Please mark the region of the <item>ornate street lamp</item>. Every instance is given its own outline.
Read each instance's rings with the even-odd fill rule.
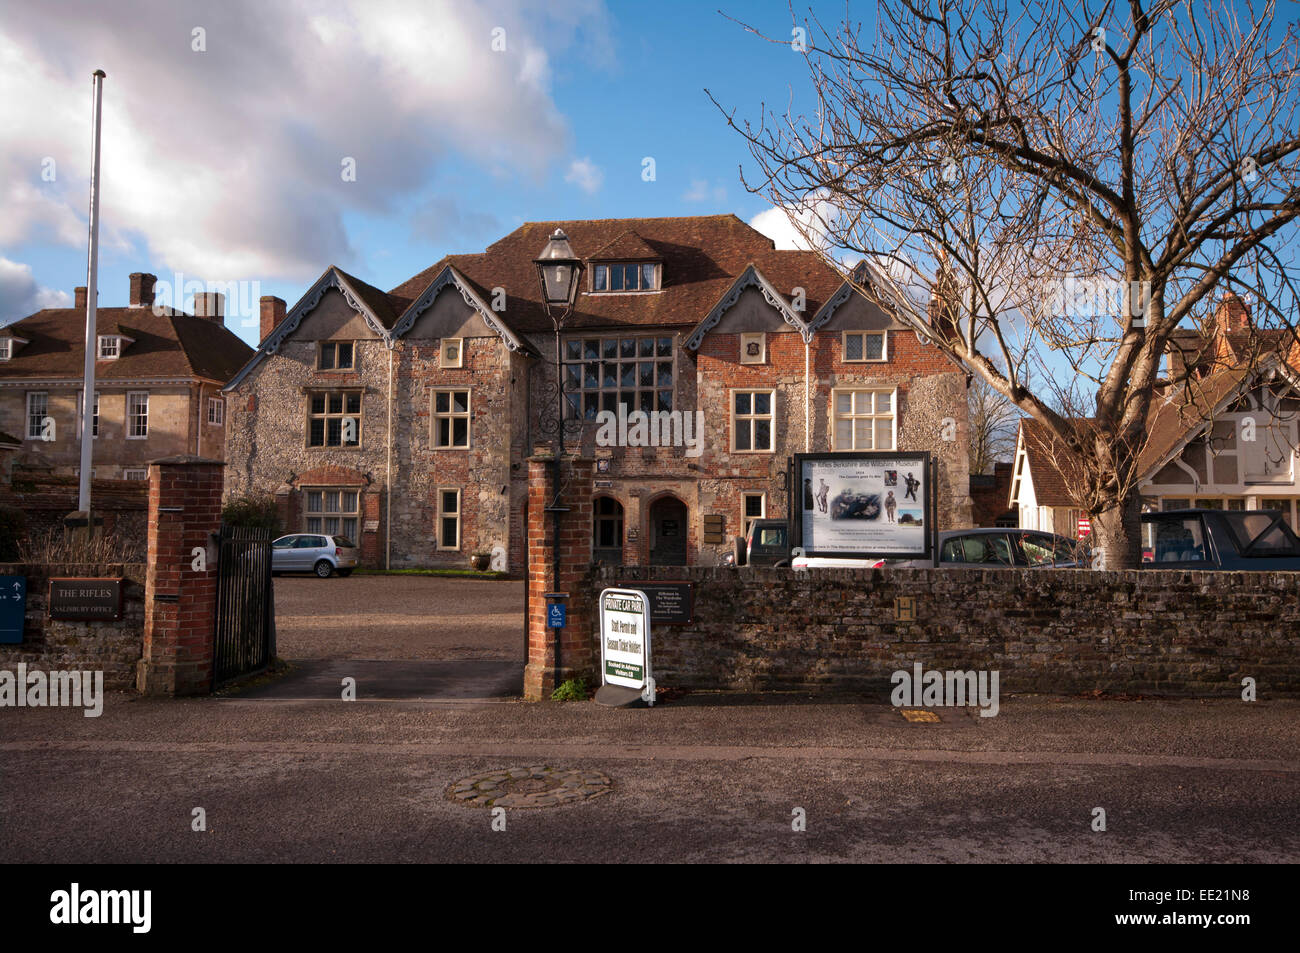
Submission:
[[[553,325],[555,340],[553,393],[548,392],[547,406],[554,409],[543,412],[538,426],[542,434],[553,435],[556,460],[563,454],[563,441],[566,433],[579,433],[583,423],[579,415],[566,416],[563,386],[563,364],[561,332],[573,309],[583,269],[582,261],[575,255],[566,235],[562,229],[556,228],[535,263],[538,271],[544,305]]]
[[[544,410],[539,421],[539,430],[554,437],[554,452],[551,464],[555,496],[544,510],[552,515],[553,546],[552,577],[558,587],[560,576],[560,519],[569,510],[559,502],[562,484],[560,462],[564,449],[564,437],[566,432],[581,433],[583,423],[579,407],[573,416],[566,415],[563,374],[563,362],[561,332],[573,309],[583,268],[581,260],[576,257],[563,230],[557,227],[535,262],[541,285],[543,302],[554,327],[554,375],[553,394],[543,401]],[[557,685],[562,677],[562,632],[555,629],[553,654]],[[569,598],[564,592],[545,593],[548,604]]]

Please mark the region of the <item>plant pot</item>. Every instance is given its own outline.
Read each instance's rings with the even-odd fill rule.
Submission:
[[[491,554],[480,553],[472,555],[470,560],[471,566],[474,570],[481,572],[487,571],[490,565],[491,559]]]

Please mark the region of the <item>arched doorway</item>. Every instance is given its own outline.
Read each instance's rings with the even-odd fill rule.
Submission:
[[[648,531],[649,535],[649,565],[682,566],[687,565],[687,540],[688,510],[685,504],[673,497],[669,496],[656,500],[649,509]]]
[[[601,496],[594,501],[593,520],[592,559],[609,565],[618,566],[623,565],[624,513],[623,507],[619,501],[611,497]]]

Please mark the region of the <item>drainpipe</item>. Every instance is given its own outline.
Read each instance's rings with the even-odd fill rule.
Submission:
[[[385,570],[391,569],[391,501],[393,492],[392,481],[392,455],[393,383],[393,371],[394,349],[390,343],[389,351],[387,417],[386,450],[385,524],[384,526],[386,550],[385,555]]]
[[[203,415],[203,387],[202,383],[196,384],[197,396],[196,431],[195,455],[202,458],[201,446],[201,442]]]
[[[805,339],[805,453],[811,452],[810,404],[810,341]]]

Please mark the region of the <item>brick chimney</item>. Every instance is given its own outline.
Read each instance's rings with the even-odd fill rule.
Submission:
[[[129,277],[130,285],[130,294],[129,303],[132,308],[152,308],[154,301],[155,293],[154,289],[157,279],[156,275],[145,273],[131,273]]]
[[[264,340],[284,318],[286,313],[286,303],[283,299],[273,296],[261,296],[260,301],[260,339]]]
[[[85,313],[87,306],[87,296],[88,288],[85,286],[79,286],[74,288],[74,309]]]
[[[1220,301],[1215,314],[1214,324],[1217,331],[1228,333],[1245,330],[1250,327],[1251,321],[1249,309],[1239,296],[1229,291]]]
[[[198,317],[204,317],[224,326],[224,308],[225,294],[218,292],[196,292],[194,296],[194,315]]]

